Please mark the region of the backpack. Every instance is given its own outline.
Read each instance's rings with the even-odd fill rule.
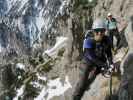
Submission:
[[[93,32],[93,30],[88,30],[83,34],[85,34],[84,39],[87,39],[88,37],[91,38],[89,37],[94,37]]]

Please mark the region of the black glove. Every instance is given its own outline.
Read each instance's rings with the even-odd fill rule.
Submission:
[[[101,62],[99,62],[101,61],[97,62],[97,66],[101,68],[107,68],[107,63]]]

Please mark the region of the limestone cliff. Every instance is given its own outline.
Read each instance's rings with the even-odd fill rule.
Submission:
[[[12,0],[8,1],[6,0],[0,3],[1,7],[0,8],[1,17],[0,28],[0,57],[1,55],[0,64],[0,91],[0,98],[4,99],[10,97],[11,99],[15,97],[23,100],[27,100],[42,96],[43,100],[50,98],[52,100],[70,100],[78,78],[79,71],[78,67],[80,66],[82,55],[82,44],[84,36],[85,30],[91,29],[92,21],[98,17],[106,18],[107,13],[111,12],[116,19],[120,22],[118,26],[122,40],[121,43],[123,47],[129,47],[129,51],[122,61],[120,69],[121,69],[121,75],[113,77],[113,100],[132,100],[133,96],[132,91],[132,86],[133,78],[132,74],[133,70],[132,65],[133,45],[133,41],[132,37],[133,33],[133,0],[62,0],[64,1],[56,0],[26,0],[24,3],[24,0],[17,0],[19,1]],[[86,92],[82,100],[109,100],[109,79],[104,78],[103,76],[99,75],[93,84],[92,83],[91,89]],[[63,52],[57,62],[52,60],[54,63],[44,67],[43,65],[47,57],[43,55],[44,50],[52,48],[55,44],[56,38],[62,36],[69,38],[68,39],[67,44],[65,48],[63,48]],[[22,84],[20,77],[19,84],[15,82],[17,78],[17,74],[20,76],[24,73],[25,74],[22,80],[28,79],[28,81],[32,81],[36,82],[42,85],[35,90],[34,87],[29,85],[29,88],[25,88],[30,92],[25,92],[21,94],[17,93],[17,89],[22,89],[24,84]],[[69,86],[62,94],[54,95],[50,97],[50,89],[56,90],[57,86],[50,87],[48,83],[55,79],[60,80],[62,88],[66,84],[70,82]],[[43,76],[43,75],[48,79],[36,79],[36,77],[29,77],[34,75],[34,69],[38,70],[37,66],[43,66],[42,71],[37,73]],[[26,67],[26,72],[17,73],[18,69],[17,70],[17,66],[23,66],[19,63],[23,63]],[[15,91],[10,92],[10,87]],[[14,88],[11,87],[15,84],[17,86]],[[47,92],[41,94],[44,90]],[[18,4],[22,4],[21,6]]]

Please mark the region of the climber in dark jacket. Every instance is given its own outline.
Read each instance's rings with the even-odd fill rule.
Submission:
[[[111,66],[110,66],[109,70],[112,71],[114,67],[113,65],[112,58],[111,48],[111,44],[110,40],[108,36],[105,36],[106,25],[102,19],[98,19],[94,21],[92,28],[94,35],[94,37],[88,37],[84,40],[83,45],[84,53],[82,63],[80,67],[79,79],[74,92],[73,95],[72,100],[81,100],[82,97],[84,93],[95,79],[98,74],[101,73],[101,69],[102,67],[106,67],[108,61]]]

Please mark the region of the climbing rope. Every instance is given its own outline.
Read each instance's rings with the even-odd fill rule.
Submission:
[[[109,86],[110,96],[109,100],[112,100],[112,74],[111,72],[110,77]]]

